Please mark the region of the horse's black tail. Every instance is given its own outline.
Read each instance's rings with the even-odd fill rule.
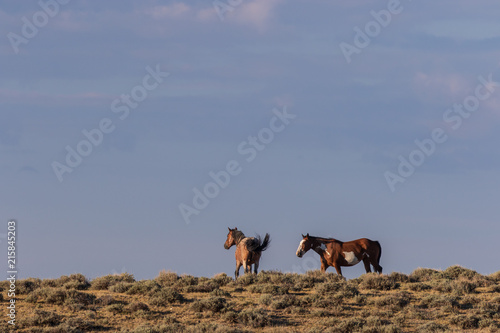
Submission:
[[[382,249],[380,243],[377,241],[375,241],[376,245],[377,245],[379,250],[378,253],[377,260],[377,264],[379,267],[379,273],[382,273],[382,267],[380,265],[380,260],[382,252]]]
[[[267,232],[266,234],[263,241],[262,242],[260,236],[257,236],[258,243],[259,245],[252,251],[259,253],[260,253],[266,250],[270,243],[270,236]]]

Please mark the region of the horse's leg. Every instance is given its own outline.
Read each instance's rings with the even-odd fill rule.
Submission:
[[[236,279],[237,279],[239,275],[239,271],[242,264],[240,261],[237,261],[236,263],[235,278]]]
[[[370,273],[371,271],[370,262],[369,258],[365,257],[364,256],[363,261],[365,267],[366,273]],[[375,266],[374,267],[375,269]]]
[[[244,273],[245,275],[248,271],[247,265],[246,261],[243,261],[242,265],[243,265]]]
[[[326,272],[326,270],[329,266],[326,261],[326,260],[321,257],[320,256],[321,262],[321,272],[324,272],[322,273]]]
[[[260,260],[256,260],[254,264],[254,273],[256,274],[258,273],[259,261]]]
[[[375,254],[372,258],[372,256],[370,257],[372,266],[373,266],[376,273],[382,274],[382,266],[380,266],[378,260],[377,261]]]
[[[382,274],[382,268],[383,270],[382,266],[380,266],[377,262],[375,267],[374,265],[374,267],[375,271],[379,273],[380,274]]]
[[[335,268],[338,275],[342,276],[341,267],[337,265],[334,265],[334,269]]]
[[[379,264],[381,253],[381,247],[379,243],[377,241],[377,246],[374,252],[375,252],[372,258],[372,265],[374,268],[377,273],[382,274],[382,268]]]

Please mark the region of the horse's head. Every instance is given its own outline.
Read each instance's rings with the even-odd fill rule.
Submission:
[[[312,246],[312,242],[310,238],[309,239],[309,234],[305,235],[302,235],[303,238],[300,243],[296,252],[296,254],[299,258],[303,256],[306,252],[310,250]]]
[[[237,231],[237,228],[232,229],[228,227],[229,232],[228,233],[226,241],[224,244],[224,248],[227,249],[228,249],[232,246],[236,244],[236,240],[234,236],[234,232]]]

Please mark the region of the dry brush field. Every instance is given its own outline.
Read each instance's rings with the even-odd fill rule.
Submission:
[[[500,271],[487,276],[459,266],[453,266],[441,271],[421,267],[410,274],[392,273],[387,275],[367,274],[347,281],[333,273],[315,271],[299,274],[264,271],[256,275],[246,275],[235,281],[223,273],[210,278],[181,275],[163,271],[155,279],[136,281],[130,274],[108,275],[89,281],[80,273],[53,279],[30,278],[16,282],[17,314],[15,330],[21,332],[131,332],[136,333],[177,332],[451,332],[500,332]],[[0,300],[6,310],[8,282],[2,281]],[[4,316],[0,331],[8,331],[13,328],[7,324],[8,317]]]

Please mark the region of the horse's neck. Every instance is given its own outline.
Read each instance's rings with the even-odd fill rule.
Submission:
[[[320,254],[326,249],[326,245],[325,242],[319,239],[317,239],[314,241],[314,245],[313,250],[319,254]]]
[[[327,239],[319,238],[315,240],[315,245],[313,248],[313,250],[317,253],[321,255],[326,252],[329,256],[331,251],[332,250],[328,250],[327,246],[334,241],[336,240],[332,239]]]
[[[244,232],[238,231],[234,237],[236,244],[237,245],[245,238],[246,238],[244,234],[242,233]]]

